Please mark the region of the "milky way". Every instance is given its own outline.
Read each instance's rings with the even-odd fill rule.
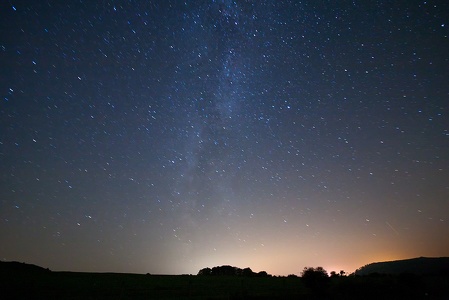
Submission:
[[[280,275],[297,274],[306,266],[324,266],[328,271],[344,269],[349,272],[369,262],[423,256],[449,256],[449,104],[449,5],[443,1],[409,1],[400,4],[389,1],[168,1],[9,1],[0,3],[0,97],[0,259],[33,263],[55,270],[124,272],[173,274],[196,273],[201,268],[227,264]]]

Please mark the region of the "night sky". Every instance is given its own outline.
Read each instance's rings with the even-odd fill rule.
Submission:
[[[277,275],[299,274],[305,266],[322,266],[329,271],[352,271],[370,262],[425,256],[449,256],[449,3],[445,1],[245,1],[241,0],[165,1],[0,1],[0,260],[29,262],[55,270],[168,274],[195,274],[202,268],[227,264]]]

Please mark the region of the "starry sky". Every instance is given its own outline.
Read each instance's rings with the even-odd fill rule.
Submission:
[[[29,262],[55,270],[168,274],[195,274],[202,268],[227,264],[277,275],[299,274],[305,266],[322,266],[329,271],[342,269],[349,272],[370,262],[425,256],[449,256],[449,48],[449,4],[445,1],[286,1],[212,0],[190,1],[21,1],[7,0],[0,5],[0,260]]]

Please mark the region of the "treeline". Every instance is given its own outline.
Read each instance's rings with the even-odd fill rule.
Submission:
[[[265,284],[278,291],[278,295],[266,293],[265,299],[274,299],[315,299],[367,299],[371,300],[378,299],[433,299],[438,300],[449,299],[448,273],[441,273],[430,275],[422,275],[410,273],[386,274],[372,273],[368,275],[347,274],[342,270],[338,272],[333,271],[329,273],[322,267],[305,267],[299,276],[293,274],[286,276],[273,276],[264,271],[256,273],[249,268],[242,269],[226,265],[212,268],[204,268],[199,271],[197,275],[210,277],[217,276],[273,277],[272,279],[260,281],[255,279],[236,279],[242,285],[238,290],[240,296],[235,299],[245,299],[245,293],[260,292],[260,286],[250,287],[257,282]],[[274,286],[281,281],[286,290],[277,290]],[[216,282],[221,280],[213,280],[210,282]],[[228,278],[225,282],[232,279]]]
[[[255,277],[269,277],[273,276],[269,274],[266,271],[254,272],[248,267],[243,269],[237,267],[226,265],[222,265],[224,266],[218,266],[211,268],[207,267],[202,269],[198,272],[198,275],[203,276],[234,276]]]

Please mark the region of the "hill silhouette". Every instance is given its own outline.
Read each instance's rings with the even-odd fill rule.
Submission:
[[[424,257],[420,257],[418,258],[392,261],[380,262],[371,263],[364,266],[355,271],[355,275],[385,274],[397,275],[407,273],[418,275],[445,275],[449,274],[449,257],[430,258]]]
[[[29,272],[27,273],[34,272],[32,273],[39,272],[50,272],[50,270],[36,265],[18,262],[14,261],[10,262],[6,262],[0,261],[0,272],[4,273]]]

